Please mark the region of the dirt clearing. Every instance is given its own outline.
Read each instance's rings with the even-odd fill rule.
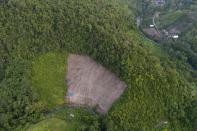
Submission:
[[[106,69],[101,65],[97,63],[92,59],[88,56],[76,55],[71,54],[68,58],[68,62],[67,75],[66,77],[68,86],[68,90],[66,96],[66,101],[71,104],[78,105],[82,105],[91,107],[96,108],[97,111],[101,113],[105,113],[109,110],[113,103],[113,102],[117,100],[126,88],[126,84],[122,81],[114,74]]]
[[[161,33],[154,28],[146,28],[144,29],[143,30],[143,31],[152,37],[157,37],[157,38],[161,37]]]

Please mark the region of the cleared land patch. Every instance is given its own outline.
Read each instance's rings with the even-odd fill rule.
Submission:
[[[161,33],[154,28],[146,28],[142,30],[147,33],[149,35],[153,37],[158,37],[156,38],[161,37]]]
[[[71,54],[68,58],[67,79],[68,89],[66,97],[66,101],[71,104],[82,105],[88,106],[91,107],[95,107],[98,112],[102,113],[106,113],[109,109],[115,100],[117,100],[123,92],[126,87],[126,85],[123,81],[119,80],[117,76],[111,72],[104,68],[104,67],[97,63],[89,57],[88,56],[76,55]]]
[[[39,96],[39,98],[43,104],[45,108],[54,108],[55,106],[63,104],[65,102],[64,99],[66,88],[65,80],[66,64],[66,59],[67,55],[64,53],[48,53],[43,55],[42,55],[34,60],[32,64],[32,81],[33,89]]]

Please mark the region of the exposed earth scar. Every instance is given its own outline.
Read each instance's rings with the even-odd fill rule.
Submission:
[[[68,86],[68,90],[66,96],[66,101],[71,104],[78,105],[83,105],[95,108],[100,113],[105,114],[110,108],[114,102],[115,101],[119,98],[125,89],[126,88],[126,84],[122,81],[113,73],[104,68],[103,66],[95,62],[94,60],[87,56],[70,54],[68,58],[68,62],[67,75],[66,77]]]

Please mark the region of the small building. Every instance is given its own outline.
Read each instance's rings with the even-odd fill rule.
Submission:
[[[155,27],[152,23],[150,26],[151,28]]]
[[[177,39],[180,37],[177,35],[173,35],[172,38]]]

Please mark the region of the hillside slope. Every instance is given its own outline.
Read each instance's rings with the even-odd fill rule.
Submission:
[[[37,85],[33,85],[31,79],[32,61],[40,55],[55,51],[82,54],[88,55],[113,72],[118,76],[126,83],[128,87],[123,95],[120,99],[103,119],[103,121],[94,125],[96,128],[91,127],[92,122],[85,121],[85,117],[78,119],[87,123],[85,129],[89,130],[94,129],[100,130],[103,129],[116,131],[123,130],[157,130],[165,128],[175,130],[187,130],[191,129],[191,119],[188,115],[192,98],[190,84],[177,72],[173,62],[168,59],[167,55],[163,54],[156,54],[154,46],[148,46],[152,43],[139,34],[134,25],[133,18],[130,11],[124,6],[120,4],[115,0],[59,0],[55,1],[33,0],[7,0],[0,3],[0,58],[1,65],[0,88],[0,130],[13,130],[28,123],[35,123],[46,110],[40,102],[38,95],[33,89]],[[166,120],[168,124],[161,122]]]

